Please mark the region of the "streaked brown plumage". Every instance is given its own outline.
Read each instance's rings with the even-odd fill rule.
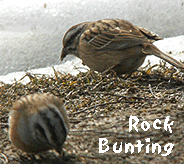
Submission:
[[[151,32],[146,29],[136,26],[127,21],[118,19],[107,19],[105,20],[101,20],[94,22],[87,22],[78,24],[70,28],[66,33],[63,39],[63,47],[61,55],[61,61],[67,54],[72,54],[80,58],[83,62],[85,64],[94,71],[103,72],[111,68],[119,74],[129,73],[133,72],[142,65],[147,55],[154,55],[166,61],[176,67],[184,70],[184,64],[178,61],[166,54],[160,51],[157,47],[152,44],[154,41],[162,39],[157,35]]]
[[[35,93],[22,98],[13,103],[12,109],[10,113],[9,124],[9,133],[10,141],[19,149],[25,152],[30,153],[36,153],[47,150],[52,149],[56,149],[61,154],[62,146],[68,133],[69,127],[69,122],[65,108],[62,100],[55,96],[51,94],[47,94]]]

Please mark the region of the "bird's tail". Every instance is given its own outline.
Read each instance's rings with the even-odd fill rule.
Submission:
[[[142,45],[144,46],[142,47],[144,47],[142,51],[146,54],[149,55],[153,54],[154,55],[166,61],[172,65],[182,70],[183,73],[184,69],[184,63],[180,62],[168,55],[159,50],[157,47],[152,44],[148,44],[146,43]]]

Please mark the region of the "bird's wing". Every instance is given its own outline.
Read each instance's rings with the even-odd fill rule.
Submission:
[[[159,36],[159,35],[147,29],[142,27],[138,27],[140,31],[141,33],[142,31],[142,35],[143,34],[149,39],[153,42],[157,40],[161,40],[164,38],[160,37]]]
[[[88,44],[92,45],[94,49],[105,51],[103,50],[119,50],[128,48],[139,45],[149,42],[150,43],[149,39],[140,31],[138,27],[131,24],[130,25],[126,23],[126,28],[125,26],[120,24],[119,26],[107,26],[99,24],[94,25],[90,28],[85,31],[84,34]]]

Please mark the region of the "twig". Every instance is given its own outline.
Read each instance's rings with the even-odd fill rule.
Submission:
[[[53,65],[52,68],[54,72],[54,74],[56,78],[57,81],[58,79],[58,73],[55,69]]]
[[[77,132],[82,133],[89,133],[94,132],[92,133],[106,134],[112,134],[110,135],[114,134],[118,135],[122,135],[126,136],[126,137],[131,135],[132,134],[118,132],[110,131],[102,131],[98,130],[100,131],[96,130],[72,130],[74,131],[70,131],[70,134],[74,133],[73,134]]]
[[[151,87],[151,84],[148,85],[151,93],[156,99],[161,99],[159,98],[155,95],[154,94]]]
[[[8,126],[10,124],[6,123],[1,123],[0,121],[0,125]]]
[[[103,83],[103,80],[102,80],[94,86],[91,90],[95,90],[97,87]]]
[[[92,106],[86,108],[80,111],[75,112],[73,113],[68,114],[71,115],[79,114],[86,111],[97,107],[102,106],[113,104],[120,103],[120,102],[123,103],[143,103],[139,101],[123,101],[119,100],[119,101],[110,102],[101,104],[99,104]]]
[[[8,158],[5,154],[1,152],[0,154],[4,157],[4,160],[0,158],[0,160],[2,160],[5,164],[9,163],[9,159]]]
[[[134,99],[136,99],[141,100],[139,99],[144,100],[149,100],[151,99],[142,98],[142,97],[128,96],[120,95],[112,93],[104,92],[100,92],[96,91],[98,92],[90,92],[88,93],[100,94],[109,95],[117,97],[123,97],[121,98],[131,99],[129,98]]]

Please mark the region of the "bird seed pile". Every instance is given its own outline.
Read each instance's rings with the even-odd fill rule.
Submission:
[[[163,63],[153,66],[148,65],[130,76],[126,75],[119,77],[113,72],[106,75],[99,74],[94,72],[80,73],[76,76],[69,75],[64,75],[56,71],[54,76],[26,74],[30,79],[29,83],[24,85],[19,82],[12,84],[0,84],[0,95],[1,93],[0,105],[0,163],[8,163],[12,164],[19,163],[64,163],[110,163],[108,164],[117,163],[183,163],[184,159],[184,74],[175,70],[173,67],[169,68]],[[53,150],[33,155],[29,155],[18,150],[12,146],[8,138],[8,115],[12,102],[27,94],[37,93],[35,92],[48,92],[65,99],[65,104],[68,114],[70,122],[70,131],[66,141],[63,147],[64,155],[63,158]],[[139,121],[137,126],[138,132],[134,129],[129,132],[130,116],[136,116]],[[129,143],[135,148],[131,151],[125,152],[125,144]],[[158,146],[154,154],[152,151],[154,142],[161,146],[161,152],[158,152]],[[161,123],[156,124],[161,129],[155,129],[153,126],[155,119],[160,119]],[[167,116],[170,116],[168,122],[171,128],[166,130],[164,127]],[[136,146],[139,140],[143,145],[140,151]],[[107,151],[103,153],[99,153],[99,145],[102,149]],[[169,151],[171,145],[167,146],[170,142],[175,146]],[[104,141],[99,143],[99,137]],[[168,156],[164,156],[167,152]]]

